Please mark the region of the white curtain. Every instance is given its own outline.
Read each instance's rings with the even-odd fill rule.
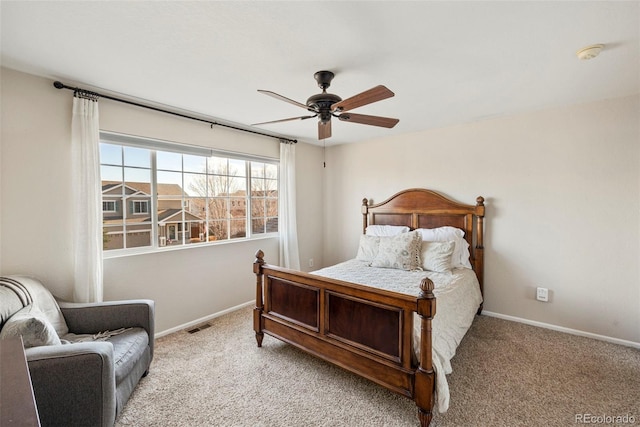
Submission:
[[[280,265],[283,267],[299,270],[300,266],[297,235],[296,212],[295,162],[295,145],[290,143],[281,142],[280,149],[279,212],[278,210],[280,243],[279,247],[280,257]]]
[[[73,99],[72,132],[72,176],[74,232],[73,241],[74,265],[74,302],[100,302],[103,298],[103,269],[102,252],[103,251],[101,185],[99,155],[99,116],[97,99],[77,93]]]

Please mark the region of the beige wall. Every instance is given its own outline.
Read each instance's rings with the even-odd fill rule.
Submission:
[[[0,187],[0,254],[0,274],[28,274],[38,277],[59,296],[70,299],[72,292],[72,255],[70,249],[73,224],[70,207],[70,133],[72,92],[55,89],[50,80],[2,68],[1,78],[2,136]],[[134,298],[151,298],[157,302],[157,331],[161,332],[253,300],[255,291],[255,280],[251,266],[257,249],[265,250],[268,262],[278,263],[278,243],[276,238],[262,239],[108,259],[104,263],[104,298],[108,300]],[[279,158],[279,144],[277,140],[220,128],[210,129],[209,125],[111,101],[100,101],[100,123],[103,130],[213,147],[230,151]],[[319,221],[306,219],[321,209],[321,150],[317,147],[299,142],[296,148],[298,155],[298,206],[304,218],[300,223],[300,253],[309,258],[322,259],[322,235]]]
[[[22,273],[35,275],[45,280],[54,292],[64,297],[71,296],[72,272],[70,247],[71,222],[69,216],[71,178],[70,171],[70,138],[71,98],[60,95],[46,79],[37,79],[5,69],[1,69],[1,94],[2,114],[1,118],[2,160],[0,171],[2,203],[0,207],[2,232],[0,244],[2,255],[0,270],[2,274]]]
[[[325,232],[325,264],[354,257],[361,228],[360,203],[364,196],[379,202],[404,188],[419,187],[435,189],[461,202],[473,203],[479,194],[486,198],[485,285],[485,310],[497,313],[640,343],[640,126],[640,100],[632,97],[502,118],[327,149]],[[550,303],[535,301],[536,286],[550,288]]]
[[[327,169],[322,168],[322,147],[301,143],[297,145],[297,204],[301,267],[306,271],[354,257],[361,225],[360,204],[364,196],[378,202],[407,187],[429,187],[468,204],[481,194],[487,199],[485,310],[640,343],[640,101],[638,96],[491,120],[354,144],[326,148]],[[1,68],[0,274],[27,273],[41,278],[58,295],[70,298],[72,286],[70,241],[71,232],[69,156],[71,92],[54,89],[51,80]],[[275,238],[109,259],[105,260],[105,299],[151,298],[157,301],[158,331],[167,330],[252,300],[254,281],[250,266],[256,249],[264,249],[268,262],[277,263],[278,245]],[[225,130],[104,100],[100,105],[101,127],[106,130],[216,147],[220,149],[278,157],[278,141]],[[549,304],[535,301],[535,286],[551,289]],[[313,257],[315,268],[307,265]]]

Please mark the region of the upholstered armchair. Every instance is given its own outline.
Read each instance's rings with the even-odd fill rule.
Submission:
[[[0,278],[0,338],[22,335],[37,407],[42,426],[111,426],[141,378],[148,372],[153,355],[154,341],[154,302],[149,300],[135,300],[85,304],[56,301],[38,280],[24,276],[9,276]]]

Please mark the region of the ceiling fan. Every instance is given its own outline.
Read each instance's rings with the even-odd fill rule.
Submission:
[[[331,120],[332,116],[342,121],[383,127],[392,128],[398,123],[400,119],[376,116],[348,113],[352,109],[393,97],[394,93],[384,86],[380,85],[351,97],[343,100],[339,96],[325,92],[334,77],[334,73],[330,71],[318,71],[313,76],[322,90],[320,94],[313,95],[307,99],[306,104],[300,103],[271,91],[263,90],[257,91],[303,108],[314,114],[253,124],[260,125],[319,117],[318,122],[318,139],[322,140],[331,137]]]

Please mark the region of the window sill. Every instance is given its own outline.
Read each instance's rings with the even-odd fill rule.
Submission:
[[[108,259],[126,257],[140,255],[178,251],[201,248],[207,248],[213,246],[217,246],[261,240],[278,238],[278,233],[271,233],[260,236],[248,238],[209,242],[196,243],[192,244],[175,246],[155,247],[147,247],[105,251],[103,251],[103,259]]]

